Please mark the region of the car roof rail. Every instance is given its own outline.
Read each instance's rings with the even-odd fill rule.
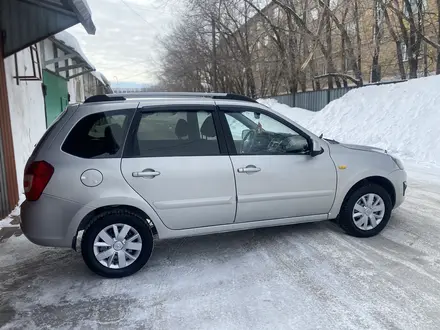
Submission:
[[[224,93],[207,93],[185,92],[141,92],[139,93],[122,93],[108,94],[98,95],[92,96],[86,99],[84,103],[102,102],[119,101],[124,101],[128,99],[139,98],[169,98],[202,97],[216,99],[230,100],[245,101],[250,102],[257,103],[257,101],[249,97],[236,94]]]

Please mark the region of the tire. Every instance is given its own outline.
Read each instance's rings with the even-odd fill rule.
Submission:
[[[342,207],[339,219],[339,224],[344,231],[353,236],[358,237],[371,237],[380,233],[386,226],[391,216],[392,208],[392,203],[390,195],[382,186],[375,184],[367,184],[352,192],[347,198]],[[365,221],[362,221],[361,218],[365,220],[363,212],[362,214],[356,210],[356,214],[354,213],[355,206],[362,197],[369,194],[373,194],[381,198],[384,206],[384,211],[375,213],[378,217],[373,217],[377,219],[383,216],[374,228],[369,216],[367,216],[368,226]],[[356,223],[354,219],[355,215],[359,222],[364,224],[367,228],[361,229]],[[375,197],[376,202],[381,203],[379,198]],[[366,210],[365,212],[371,212],[371,210]]]
[[[98,275],[109,278],[118,278],[128,276],[137,272],[146,264],[150,257],[153,249],[153,236],[150,228],[148,224],[143,218],[136,214],[122,209],[116,209],[101,213],[93,218],[83,235],[81,243],[82,256],[88,268]],[[103,259],[98,262],[97,255],[102,252],[112,255],[107,259]],[[122,240],[117,244],[110,245],[104,240],[111,242],[110,237],[114,243],[119,241],[115,238]],[[123,229],[131,227],[124,237],[122,241]],[[114,225],[121,236],[114,235]],[[103,234],[103,230],[110,236],[108,237]],[[94,245],[106,245],[98,247]],[[129,247],[133,247],[133,249],[125,249]],[[101,262],[108,264],[104,266]],[[108,267],[109,262],[112,268]],[[100,238],[105,236],[105,240]]]

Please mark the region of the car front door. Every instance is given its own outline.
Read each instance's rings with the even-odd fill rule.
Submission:
[[[310,220],[325,219],[334,201],[336,186],[336,169],[327,149],[320,156],[312,157],[310,151],[310,138],[292,124],[269,112],[258,108],[242,107],[229,107],[221,108],[220,117],[223,123],[229,130],[225,129],[235,174],[237,190],[237,212],[235,222],[244,222],[298,217],[302,217],[310,216]]]
[[[134,119],[126,145],[121,167],[123,175],[129,184],[157,213],[166,226],[171,229],[183,229],[233,223],[236,209],[236,197],[235,182],[232,165],[222,135],[217,134],[218,130],[214,121],[218,123],[218,116],[213,105],[176,107],[168,106],[154,107],[150,106],[139,109]]]

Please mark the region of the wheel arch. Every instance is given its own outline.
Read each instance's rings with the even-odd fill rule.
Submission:
[[[103,212],[114,209],[124,209],[138,215],[149,224],[153,234],[161,237],[161,233],[169,229],[162,223],[162,222],[156,213],[153,209],[149,209],[145,202],[124,198],[111,198],[108,200],[102,200],[98,203],[92,203],[83,207],[76,214],[69,227],[67,234],[72,243],[72,248],[76,249],[76,241],[79,233],[85,229],[95,216]]]
[[[134,213],[138,215],[147,222],[152,230],[153,234],[157,234],[157,230],[153,222],[150,218],[147,213],[140,209],[136,207],[129,205],[120,204],[118,205],[108,205],[100,207],[95,209],[90,212],[83,218],[78,227],[78,231],[86,229],[91,220],[97,215],[104,212],[111,210],[118,209],[122,209]]]
[[[394,207],[396,200],[396,192],[394,186],[391,182],[391,181],[384,177],[380,176],[370,176],[360,180],[352,186],[346,194],[342,203],[342,205],[344,205],[351,194],[358,189],[363,186],[370,183],[370,184],[373,183],[378,185],[385,189],[389,194],[392,202],[393,207]]]

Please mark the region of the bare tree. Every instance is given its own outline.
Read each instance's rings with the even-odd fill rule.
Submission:
[[[362,86],[367,79],[362,73],[370,72],[370,81],[379,82],[386,73],[387,66],[397,70],[401,79],[415,78],[423,66],[423,74],[427,76],[435,64],[435,71],[440,75],[440,0],[426,12],[423,0],[220,0],[185,0],[188,5],[188,12],[181,21],[162,42],[164,50],[160,74],[160,87],[169,90],[206,91],[223,91],[244,94],[255,98],[277,94],[281,91],[293,93],[310,89],[318,90],[325,86],[332,88],[351,85]]]
[[[318,26],[317,33],[314,33],[309,26],[307,20],[307,16],[305,15],[300,16],[295,7],[293,1],[290,4],[289,1],[283,2],[279,0],[274,0],[273,2],[282,8],[286,12],[287,16],[293,19],[288,19],[289,29],[291,32],[297,30],[314,40],[315,44],[314,48],[318,47],[323,55],[327,63],[327,70],[333,73],[330,75],[324,75],[328,79],[329,87],[333,87],[333,77],[339,77],[336,74],[334,64],[332,58],[332,47],[330,31],[326,34],[327,37],[326,44],[319,38],[324,26],[326,26],[327,30],[331,30],[331,25],[328,18],[328,14],[326,11],[322,11]],[[301,67],[302,72],[312,61],[314,53],[314,50]],[[316,76],[317,79],[323,78],[324,76]],[[297,28],[296,30],[294,27],[294,23]]]
[[[381,71],[379,59],[380,59],[380,55],[381,43],[383,34],[382,29],[383,31],[383,10],[379,0],[374,0],[373,9],[373,52],[372,61],[371,78],[371,82],[379,82],[381,79]]]
[[[436,1],[437,9],[437,16],[436,14],[437,20],[437,42],[440,46],[440,0],[438,0]],[[436,75],[440,74],[440,48],[437,48],[436,70]]]
[[[286,78],[289,88],[289,92],[294,93],[296,92],[298,83],[297,78],[297,73],[295,69],[295,64],[291,56],[289,56],[288,45],[282,36],[282,33],[273,18],[268,15],[264,12],[251,0],[245,0],[245,2],[257,12],[260,19],[262,20],[260,21],[265,23],[267,36],[269,36],[272,40],[276,46],[280,57],[282,66],[287,68],[286,73]]]
[[[347,72],[347,66],[345,50],[346,46],[345,45],[345,38],[344,38],[341,33],[340,40],[341,38],[341,49],[340,54],[341,54],[340,58],[341,62],[341,67],[342,73],[346,74]],[[342,14],[341,22],[345,27],[346,23],[346,19],[348,14],[349,8],[345,7]],[[348,83],[346,77],[342,77],[343,84],[346,89],[348,87]]]
[[[354,73],[355,77],[352,81],[355,81],[356,85],[361,86],[363,85],[363,78],[361,68],[360,54],[356,55],[355,53],[354,42],[352,38],[349,34],[345,25],[341,24],[340,20],[337,16],[329,7],[323,0],[317,0],[320,6],[326,11],[333,21],[340,32],[342,36],[345,40],[346,48],[346,54],[349,60],[350,65]],[[360,39],[359,24],[358,20],[359,18],[359,14],[357,11],[357,0],[355,0],[356,38],[359,48],[360,46]],[[335,76],[338,76],[337,72],[332,74]],[[359,50],[358,48],[358,53],[360,53]]]
[[[403,54],[401,45],[401,41],[399,36],[390,17],[389,11],[389,7],[387,5],[386,0],[378,0],[380,6],[381,6],[384,18],[388,31],[394,42],[396,47],[397,63],[401,79],[404,80],[406,79],[406,70],[405,70]]]
[[[402,6],[398,0],[380,0],[384,6],[388,9],[390,14],[394,16],[398,23],[401,40],[400,39],[401,45],[404,45],[409,65],[409,78],[417,78],[417,74],[419,65],[419,59],[421,52],[421,47],[423,42],[434,48],[437,52],[436,71],[440,72],[440,61],[439,57],[440,49],[440,38],[438,28],[435,34],[435,40],[425,33],[425,22],[426,24],[425,14],[424,0],[402,0]],[[440,5],[437,1],[437,12],[433,14],[436,18],[438,27],[440,30],[440,18],[438,18],[440,9]]]

